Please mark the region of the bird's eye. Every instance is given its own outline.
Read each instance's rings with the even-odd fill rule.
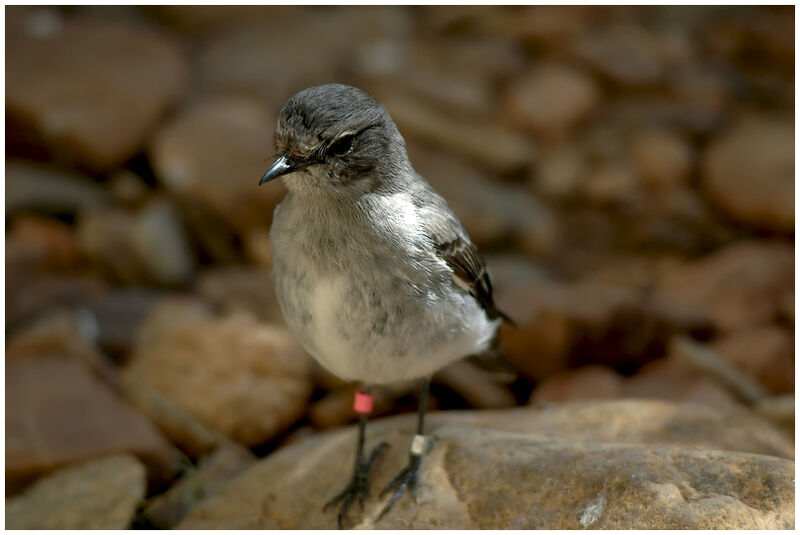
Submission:
[[[352,148],[353,139],[356,136],[352,135],[347,135],[338,139],[332,143],[328,148],[327,153],[333,156],[342,156],[348,153]]]

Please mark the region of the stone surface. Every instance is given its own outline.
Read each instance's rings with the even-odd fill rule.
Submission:
[[[587,404],[569,404],[542,411],[524,410],[432,414],[429,430],[438,439],[423,465],[417,505],[406,495],[380,522],[374,522],[385,500],[376,500],[374,490],[360,514],[358,507],[351,509],[349,526],[403,529],[487,529],[674,528],[792,528],[794,521],[794,462],[762,454],[773,453],[762,432],[791,453],[791,447],[773,427],[741,411],[725,412],[696,406],[651,402],[594,402]],[[320,506],[349,478],[354,437],[353,429],[313,436],[278,451],[229,483],[224,491],[195,507],[178,527],[189,529],[329,529],[335,527],[335,511],[323,512]],[[406,447],[414,426],[413,415],[373,422],[368,445],[386,439],[393,445],[373,473],[373,488],[380,489],[407,461]],[[742,452],[754,448],[763,455]]]
[[[679,186],[687,181],[692,168],[693,160],[692,148],[687,141],[677,133],[665,130],[649,129],[640,132],[634,137],[631,152],[634,168],[639,177],[647,184],[655,188],[669,188]]]
[[[285,429],[302,415],[311,393],[310,369],[309,360],[281,326],[258,324],[250,315],[237,315],[218,319],[189,320],[183,326],[177,325],[139,348],[126,372],[142,379],[163,396],[185,410],[203,424],[248,446],[262,443]]]
[[[519,370],[534,380],[540,380],[571,367],[591,363],[613,365],[642,363],[658,355],[663,349],[671,329],[669,324],[648,308],[633,289],[624,285],[602,284],[587,281],[572,283],[546,281],[542,283],[507,289],[496,294],[497,306],[515,320],[516,326],[505,325],[501,326],[503,355]]]
[[[226,313],[241,312],[247,312],[262,320],[274,323],[283,323],[284,321],[280,306],[275,295],[270,271],[260,267],[252,266],[226,266],[208,270],[199,275],[196,282],[196,293]]]
[[[703,185],[707,195],[736,221],[757,227],[789,232],[794,229],[794,179],[795,175],[794,158],[794,124],[789,121],[756,116],[742,119],[727,133],[712,144],[705,154],[703,165]]]
[[[221,447],[200,461],[197,467],[182,478],[166,492],[151,499],[144,509],[143,514],[151,526],[160,529],[169,529],[177,525],[189,510],[199,502],[217,493],[224,488],[224,483],[256,463],[256,457],[245,448],[232,444]]]
[[[114,207],[106,207],[82,213],[78,223],[77,235],[82,248],[109,276],[125,283],[148,283],[157,285],[176,286],[187,284],[193,276],[197,260],[189,244],[189,238],[177,211],[171,202],[163,197],[153,199],[138,209],[125,209]]]
[[[737,368],[758,380],[763,385],[776,394],[789,393],[794,392],[795,386],[794,375],[794,343],[793,336],[784,329],[776,326],[763,326],[733,332],[717,340],[712,347],[722,356]]]
[[[138,505],[145,495],[146,484],[144,467],[133,457],[121,455],[104,458],[61,469],[34,484],[22,494],[7,501],[5,512],[5,524],[7,529],[20,530],[44,529],[55,530],[69,529],[76,530],[119,530],[128,528]]]
[[[509,121],[544,138],[560,138],[570,133],[572,129],[591,114],[600,102],[600,94],[591,77],[581,71],[567,65],[553,63],[538,65],[533,71],[518,80],[509,88],[506,96],[505,113]]]
[[[16,408],[6,414],[6,492],[18,490],[33,479],[68,464],[114,453],[129,453],[135,455],[146,464],[151,478],[162,481],[171,476],[174,469],[175,451],[145,417],[130,407],[78,360],[63,355],[43,353],[16,356],[10,351],[6,363],[6,406]]]
[[[277,184],[257,189],[258,180],[271,163],[269,159],[275,122],[274,114],[254,100],[235,97],[216,97],[197,102],[167,123],[156,133],[150,144],[150,154],[156,175],[165,188],[184,205],[190,205],[195,210],[202,209],[240,232],[259,226],[266,226],[271,220],[273,209],[283,195],[283,188]]]
[[[662,275],[656,283],[653,296],[654,304],[670,317],[679,322],[699,317],[709,320],[714,326],[723,331],[729,331],[771,322],[777,315],[783,295],[794,288],[794,251],[791,245],[773,241],[744,241],[729,245],[705,257],[672,269]]]
[[[58,168],[11,159],[6,161],[5,170],[5,208],[9,215],[21,210],[36,210],[59,214],[74,214],[83,208],[104,204],[108,197],[107,193],[97,184],[85,176]]]
[[[611,369],[603,366],[590,365],[556,375],[542,382],[536,389],[530,399],[529,404],[536,405],[546,403],[593,399],[615,399],[621,397],[623,378]]]
[[[6,41],[9,53],[6,59],[9,83],[6,88],[6,109],[9,144],[29,151],[31,146],[57,160],[72,162],[97,170],[107,169],[128,159],[138,150],[148,132],[182,93],[188,78],[188,70],[177,43],[153,27],[87,17],[67,17],[51,9],[24,10],[18,7],[9,11]]]
[[[434,144],[496,173],[512,173],[525,168],[532,162],[535,156],[535,147],[528,137],[514,130],[502,126],[493,121],[465,120],[443,112],[437,107],[394,90],[378,93],[374,96],[383,103],[404,136],[411,141]]]

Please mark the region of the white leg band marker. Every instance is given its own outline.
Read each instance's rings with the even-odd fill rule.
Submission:
[[[428,447],[430,441],[429,438],[423,435],[415,435],[412,440],[411,444],[410,453],[416,456],[421,456],[425,454]]]

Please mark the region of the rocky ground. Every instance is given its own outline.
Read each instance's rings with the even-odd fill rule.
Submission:
[[[425,7],[421,8],[99,7],[6,9],[6,528],[334,528],[335,513],[320,508],[349,478],[354,437],[351,387],[320,369],[302,352],[286,330],[270,284],[269,224],[282,187],[255,187],[270,162],[275,114],[287,96],[311,84],[340,80],[365,88],[384,102],[405,136],[413,164],[450,201],[481,248],[492,272],[499,304],[518,324],[503,328],[503,355],[520,374],[507,382],[466,362],[454,363],[433,378],[431,427],[438,440],[425,465],[418,506],[406,499],[376,525],[377,491],[348,517],[348,526],[411,528],[793,528],[794,520],[794,8],[710,7]],[[413,416],[383,418],[371,427],[369,443],[386,440],[393,446],[374,471],[376,489],[403,465]],[[376,393],[376,417],[413,411],[417,402],[408,384]]]

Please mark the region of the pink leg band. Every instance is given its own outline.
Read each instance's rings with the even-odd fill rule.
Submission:
[[[361,391],[356,391],[354,398],[354,409],[356,413],[363,414],[371,414],[373,407],[373,399],[372,395]]]

